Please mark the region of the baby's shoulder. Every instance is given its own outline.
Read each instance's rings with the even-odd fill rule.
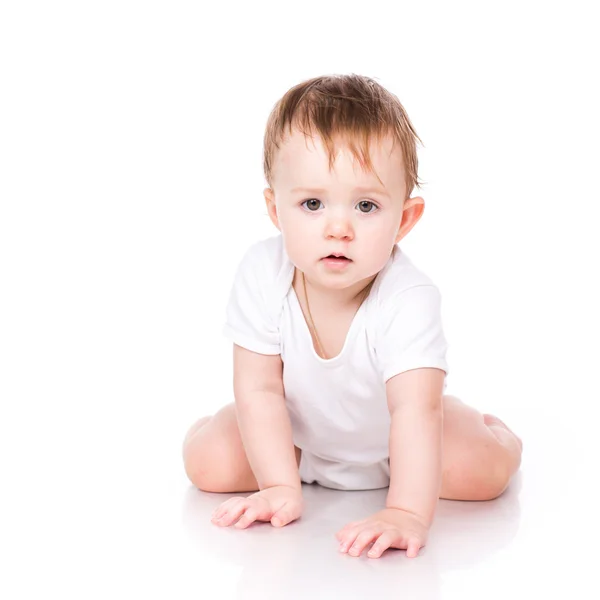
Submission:
[[[427,328],[431,322],[435,322],[440,309],[441,301],[440,291],[432,279],[413,262],[397,245],[389,261],[379,274],[373,287],[368,303],[366,323],[374,341],[384,332],[393,337],[397,335],[405,335],[417,328]]]
[[[281,234],[256,241],[248,247],[240,262],[239,269],[245,271],[251,272],[265,284],[270,283],[274,283],[281,275],[289,273],[291,264],[285,250]]]
[[[289,290],[293,277],[294,267],[286,253],[281,234],[257,241],[250,245],[243,256],[239,264],[236,276],[236,282],[243,284],[248,294],[260,297],[274,315],[280,313],[283,300]]]

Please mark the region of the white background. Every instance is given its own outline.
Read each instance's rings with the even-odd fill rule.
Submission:
[[[290,86],[320,74],[354,73],[372,76],[400,98],[425,146],[418,151],[426,214],[400,246],[440,286],[451,369],[448,392],[506,421],[524,439],[523,488],[529,510],[549,525],[543,542],[534,553],[514,542],[543,574],[547,560],[571,556],[595,538],[591,523],[598,413],[599,306],[598,177],[598,37],[592,2],[350,2],[254,3],[120,2],[3,2],[0,8],[0,376],[1,542],[6,598],[21,598],[57,589],[66,597],[229,597],[203,591],[205,577],[224,594],[233,592],[238,571],[200,551],[181,521],[190,492],[180,459],[182,437],[194,420],[232,401],[231,344],[220,335],[235,266],[250,243],[277,233],[266,214],[263,197],[262,136],[269,111]],[[521,573],[533,590],[566,588],[580,562],[573,557],[558,583]],[[506,572],[506,567],[472,566],[481,581]],[[465,597],[470,588],[463,582],[450,588]],[[534,562],[542,547],[553,554]]]

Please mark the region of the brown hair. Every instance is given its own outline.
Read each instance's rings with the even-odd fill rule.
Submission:
[[[421,185],[418,176],[417,141],[422,143],[397,97],[371,78],[355,74],[321,76],[304,81],[288,90],[275,105],[269,116],[264,137],[263,169],[266,180],[271,187],[273,179],[273,166],[276,151],[283,141],[287,127],[290,135],[294,127],[306,135],[312,136],[315,131],[322,138],[328,153],[330,171],[334,164],[336,152],[334,138],[340,138],[348,143],[348,147],[363,169],[367,168],[374,173],[368,150],[371,135],[378,139],[390,133],[402,150],[407,187],[406,198],[410,197],[412,190]],[[362,143],[358,150],[355,144],[357,139]]]

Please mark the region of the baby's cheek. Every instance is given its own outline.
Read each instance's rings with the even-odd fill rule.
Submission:
[[[313,263],[315,256],[317,259],[318,247],[311,240],[309,236],[305,235],[300,231],[291,231],[293,232],[283,234],[286,251],[292,263],[297,266],[300,270],[306,270],[309,264]]]

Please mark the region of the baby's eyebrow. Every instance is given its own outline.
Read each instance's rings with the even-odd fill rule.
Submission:
[[[388,197],[390,197],[388,193],[384,190],[380,188],[372,187],[363,187],[354,187],[354,191],[362,193],[374,193],[382,195]],[[327,192],[327,190],[320,188],[316,188],[296,187],[291,190],[291,193],[295,193],[299,192],[313,194],[323,194]]]

